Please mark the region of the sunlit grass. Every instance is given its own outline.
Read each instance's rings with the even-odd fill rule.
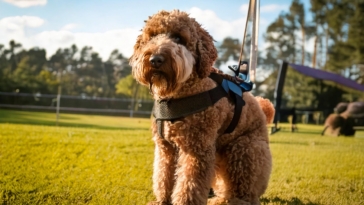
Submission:
[[[55,115],[51,113],[0,111],[0,204],[144,204],[153,199],[151,179],[153,158],[153,144],[151,140],[150,119],[61,114],[61,127],[49,126],[54,123]],[[282,131],[270,136],[271,148],[273,155],[273,170],[269,186],[266,193],[261,198],[262,204],[285,204],[289,205],[298,204],[338,204],[364,204],[364,132],[358,132],[354,138],[320,137],[321,126],[305,125],[299,125],[299,133],[289,133],[287,125],[282,125]],[[48,126],[40,125],[44,120]]]
[[[130,130],[131,129],[149,129],[150,125],[150,120],[143,118],[136,118],[122,117],[110,116],[90,115],[68,114],[61,113],[59,120],[59,126],[74,127],[94,128],[109,129],[115,129],[119,130],[124,129]],[[37,125],[56,125],[56,113],[40,112],[16,111],[8,110],[0,110],[0,123],[30,124]]]
[[[143,204],[151,198],[151,173],[153,157],[153,145],[150,139],[150,132],[146,130],[120,131],[77,128],[62,128],[31,125],[0,124],[0,186],[2,201],[11,204],[84,204],[88,203],[99,204]]]
[[[269,204],[364,204],[364,137],[363,133],[357,133],[359,137],[347,138],[322,137],[318,134],[279,132],[270,137],[271,148],[273,155],[273,170],[268,190],[264,196],[263,200]]]

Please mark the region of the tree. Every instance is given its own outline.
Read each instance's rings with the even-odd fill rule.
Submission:
[[[269,45],[266,49],[266,56],[264,64],[276,69],[279,67],[279,60],[285,60],[289,62],[296,62],[296,56],[295,39],[287,20],[287,15],[283,13],[272,23],[268,26],[267,31],[264,37],[266,41]]]
[[[315,63],[314,61],[313,67],[319,66],[318,67],[320,68],[324,65],[327,59],[328,51],[328,39],[329,41],[328,32],[328,25],[326,21],[328,10],[329,10],[328,5],[329,3],[324,0],[310,0],[311,4],[310,12],[311,11],[313,15],[313,21],[315,24],[315,37],[314,52],[313,56]],[[320,52],[318,48],[318,47],[320,44]],[[320,56],[320,58],[316,57]]]
[[[59,77],[60,82],[59,82],[62,88],[61,92],[66,95],[78,95],[78,85],[77,87],[78,80],[76,75],[75,74],[75,70],[77,66],[76,61],[74,57],[78,51],[77,47],[74,45],[70,48],[62,49],[58,49],[55,54],[53,54],[48,62],[49,71],[50,69],[54,74],[55,75]]]
[[[234,39],[230,37],[228,37],[223,40],[223,42],[218,47],[217,49],[219,54],[219,58],[216,60],[215,65],[216,67],[220,67],[221,65],[221,64],[225,63],[232,58],[232,60],[238,61],[240,52],[241,44],[238,39]]]
[[[30,55],[26,55],[19,62],[17,67],[12,74],[11,77],[15,86],[13,90],[17,89],[21,92],[30,93],[50,93],[54,92],[57,85],[58,84],[54,76],[52,76],[50,72],[44,69],[39,71],[36,69],[37,65],[32,63]]]
[[[10,54],[11,70],[10,72],[13,72],[16,68],[19,61],[19,60],[16,55],[16,51],[22,47],[23,46],[19,43],[17,43],[13,40],[12,39],[9,43],[9,48],[10,46],[9,50],[5,50],[6,55],[7,54]]]
[[[356,80],[359,84],[364,84],[364,40],[363,42],[364,32],[363,30],[364,26],[364,2],[355,1],[354,5],[355,10],[353,15],[349,21],[350,26],[348,32],[348,38],[347,42],[349,46],[350,52],[351,53],[349,62],[351,62],[351,69],[349,70],[350,74],[349,74],[352,79]]]
[[[295,62],[296,56],[295,39],[293,35],[289,26],[287,18],[287,14],[281,13],[276,20],[271,23],[267,28],[266,34],[264,36],[265,41],[268,45],[265,50],[263,56],[260,61],[261,67],[265,68],[270,74],[262,83],[261,87],[260,94],[261,95],[272,100],[275,99],[273,95],[279,68],[282,60],[290,62]]]
[[[305,45],[307,39],[311,37],[314,31],[314,27],[309,25],[307,25],[305,17],[305,11],[303,3],[300,2],[300,0],[293,0],[293,1],[290,7],[290,12],[287,17],[290,21],[291,23],[291,27],[293,30],[293,34],[295,30],[299,30],[301,34],[301,65],[305,65],[305,58],[306,54]]]
[[[0,91],[10,91],[13,83],[12,84],[12,79],[10,78],[9,77],[11,69],[8,59],[6,57],[7,53],[5,52],[6,50],[5,46],[1,44],[0,45]]]
[[[138,83],[136,81],[133,77],[132,75],[128,75],[127,77],[123,78],[115,85],[116,91],[117,94],[121,94],[126,97],[140,99],[152,99],[151,95],[148,89],[144,86],[142,86]]]
[[[119,81],[120,79],[125,77],[131,74],[131,67],[127,58],[124,57],[122,53],[121,53],[116,49],[112,51],[109,58],[106,62],[105,65],[110,68],[110,71],[107,73],[113,74],[113,76],[114,80]]]
[[[143,86],[136,82],[136,81],[131,74],[123,78],[115,85],[116,91],[116,93],[132,99],[131,108],[132,106],[133,110],[138,110],[138,103],[135,103],[141,100],[148,100],[152,99],[151,95],[148,89],[144,86]]]
[[[116,93],[115,86],[119,81],[121,79],[131,74],[131,66],[129,65],[129,61],[116,49],[111,52],[109,59],[105,62],[104,63],[105,75],[107,76],[109,89],[110,89],[110,93],[109,96],[114,96]]]

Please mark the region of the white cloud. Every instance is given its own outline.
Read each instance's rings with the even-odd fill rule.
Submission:
[[[24,8],[34,6],[38,6],[38,5],[42,6],[47,4],[47,0],[2,0],[6,2],[22,8]]]
[[[101,57],[105,60],[108,58],[113,49],[117,49],[127,57],[131,56],[133,51],[133,47],[140,29],[128,29],[112,30],[101,33],[90,33],[74,32],[69,31],[77,25],[73,24],[66,24],[61,30],[45,31],[31,35],[27,35],[27,31],[33,28],[41,26],[45,21],[39,17],[29,16],[17,16],[13,17],[9,17],[0,19],[0,44],[5,44],[6,46],[11,39],[22,44],[25,49],[29,49],[33,47],[39,47],[47,50],[47,56],[49,57],[55,53],[58,48],[64,48],[69,47],[73,44],[75,44],[80,48],[87,46],[92,46],[94,51],[99,53]]]
[[[306,40],[305,44],[305,48],[306,52],[308,52],[313,53],[314,49],[315,42],[315,38],[311,38],[307,40]]]
[[[71,23],[69,24],[67,24],[60,29],[62,30],[72,30],[78,26],[77,24]]]
[[[14,40],[21,43],[25,46],[27,45],[31,45],[31,44],[28,37],[26,33],[26,30],[30,28],[34,28],[39,27],[43,25],[45,21],[42,19],[38,17],[32,16],[15,16],[13,17],[8,17],[1,19],[0,20],[0,43],[4,44],[8,44],[9,40]]]
[[[124,56],[128,57],[132,55],[134,43],[135,43],[137,36],[140,32],[140,28],[136,29],[130,28],[126,29],[112,30],[100,33],[89,33],[75,32],[69,31],[77,26],[76,24],[66,24],[61,30],[43,31],[30,36],[28,31],[34,28],[42,26],[46,20],[33,16],[15,16],[13,17],[7,17],[0,20],[0,44],[7,45],[11,39],[22,44],[25,49],[29,49],[33,47],[38,47],[46,49],[48,58],[49,57],[54,54],[58,48],[64,48],[69,47],[73,44],[75,44],[80,48],[87,46],[92,46],[94,51],[99,53],[102,58],[106,61],[113,49],[118,49]]]
[[[249,6],[249,4],[244,4],[240,6],[239,11],[245,13],[245,16],[247,14]]]
[[[226,37],[230,37],[237,38],[242,40],[245,27],[246,20],[249,4],[244,4],[240,6],[239,10],[241,14],[241,18],[236,19],[232,21],[226,21],[217,16],[213,11],[209,10],[202,10],[199,8],[194,7],[189,10],[190,16],[196,18],[197,21],[202,24],[203,27],[213,36],[216,41],[222,41]],[[261,6],[260,10],[259,29],[260,34],[264,33],[267,27],[272,20],[273,19],[267,19],[266,15],[267,13],[271,15],[276,16],[283,10],[289,9],[287,5],[281,5],[271,4],[269,5]]]
[[[99,53],[102,58],[106,61],[113,49],[118,49],[124,56],[129,57],[132,55],[134,45],[138,34],[140,34],[140,27],[136,28],[127,28],[95,33],[77,32],[73,31],[78,25],[72,23],[64,25],[61,29],[38,32],[34,29],[43,25],[46,20],[33,16],[16,16],[0,19],[0,44],[7,44],[12,39],[22,44],[24,48],[28,49],[36,46],[47,50],[48,57],[54,54],[57,49],[70,47],[72,44],[76,44],[80,49],[84,46],[92,46],[94,51]],[[244,4],[240,8],[241,17],[234,20],[228,21],[221,18],[214,12],[210,10],[204,10],[194,7],[189,10],[190,16],[196,19],[213,37],[217,41],[221,42],[224,38],[229,37],[236,38],[242,41],[248,5]],[[272,11],[268,14],[275,15],[281,12],[277,10],[278,6],[271,5],[261,7],[262,12]],[[265,32],[266,28],[271,20],[261,15],[260,22],[260,33]],[[260,39],[259,45],[261,49],[265,46]]]
[[[270,5],[261,6],[260,11],[262,13],[278,12],[279,13],[283,10],[288,10],[288,5],[284,5],[272,4],[268,4]]]
[[[6,27],[11,30],[20,28],[21,27],[31,27],[36,28],[34,27],[39,27],[44,24],[45,21],[42,19],[38,17],[34,16],[16,16],[12,17],[7,17],[0,20],[0,26],[2,26]]]
[[[244,31],[246,15],[242,15],[242,18],[237,19],[233,21],[226,21],[219,18],[213,11],[209,10],[201,10],[200,8],[194,7],[189,10],[190,16],[196,19],[210,34],[214,39],[218,41],[222,41],[225,37],[242,38]]]
[[[243,4],[239,10],[241,14],[241,18],[236,19],[232,21],[227,21],[223,20],[216,15],[213,11],[207,10],[202,10],[196,7],[189,9],[190,16],[195,18],[210,34],[215,40],[221,42],[224,38],[229,37],[235,38],[241,41],[243,40],[243,37],[245,26],[248,9],[249,4]],[[267,27],[271,21],[261,15],[259,22],[259,29],[260,37],[258,41],[259,49],[260,51],[264,51],[267,46],[263,41],[262,34],[266,31]],[[262,10],[266,11],[269,9],[264,9]]]
[[[45,31],[38,34],[32,37],[31,40],[35,44],[42,48],[46,48],[48,57],[56,52],[57,48],[61,48],[70,47],[73,43],[80,49],[85,46],[91,46],[95,52],[99,53],[103,60],[107,60],[110,54],[114,49],[118,49],[125,57],[129,57],[132,55],[134,43],[135,43],[137,36],[140,32],[139,29],[121,29],[119,30],[111,30],[106,32],[100,33],[91,33],[73,32],[64,30],[58,31]]]
[[[242,41],[244,32],[247,14],[249,6],[248,4],[244,4],[240,6],[239,11],[242,17],[231,21],[226,21],[220,18],[217,14],[212,11],[208,10],[202,10],[199,8],[194,7],[189,10],[190,16],[195,18],[210,34],[214,39],[221,42],[224,38],[229,37],[236,38]],[[261,54],[265,55],[265,50],[269,45],[268,43],[263,41],[263,35],[266,31],[267,28],[272,21],[272,17],[276,18],[282,10],[287,10],[289,6],[285,5],[281,5],[271,4],[260,7],[259,32],[259,39],[258,41],[259,51],[264,52]],[[227,64],[229,65],[237,64],[231,59],[225,64],[219,67],[222,68],[227,68]],[[257,73],[257,77],[262,76],[262,73]],[[226,72],[228,73],[231,72],[227,69]],[[259,67],[257,70],[261,70]]]

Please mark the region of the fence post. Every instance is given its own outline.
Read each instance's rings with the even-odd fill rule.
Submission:
[[[61,93],[62,89],[61,84],[61,70],[63,70],[59,67],[57,75],[57,79],[59,84],[58,87],[57,99],[56,112],[56,124],[58,127],[59,123],[59,115],[60,107]]]

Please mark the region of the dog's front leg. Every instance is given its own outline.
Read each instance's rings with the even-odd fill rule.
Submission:
[[[166,205],[171,204],[171,196],[174,184],[175,161],[176,151],[174,147],[167,141],[163,139],[158,136],[154,137],[155,145],[155,157],[154,161],[153,180],[153,190],[157,200],[157,202],[152,202],[148,204]]]
[[[207,146],[196,146],[197,143],[192,146],[180,147],[179,153],[178,166],[176,172],[177,177],[176,180],[176,184],[172,196],[172,200],[173,204],[178,205],[205,205],[207,202],[208,194],[210,187],[213,174],[214,163],[215,157],[215,147],[213,146],[205,147]]]

